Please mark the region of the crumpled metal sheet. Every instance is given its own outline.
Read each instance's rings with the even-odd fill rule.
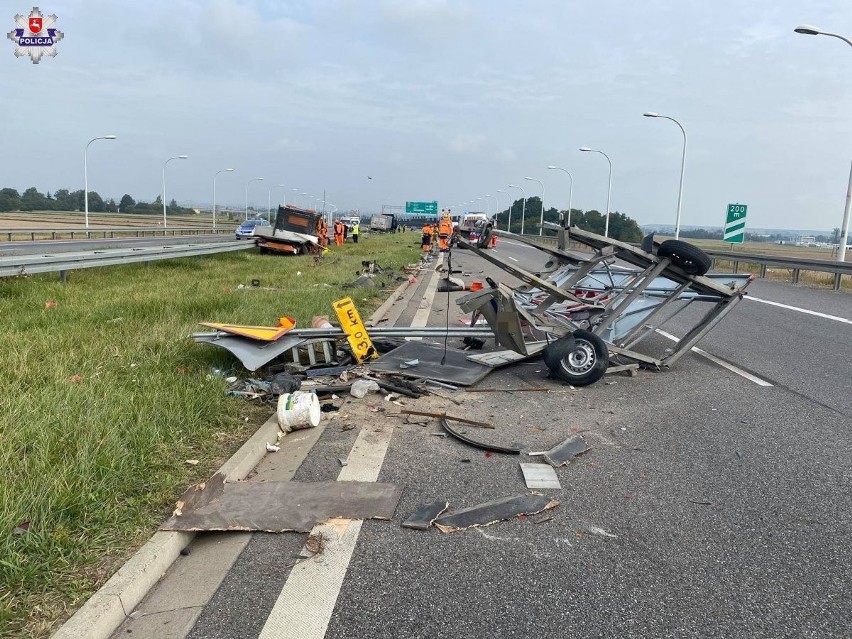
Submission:
[[[451,513],[435,520],[435,526],[445,533],[450,533],[473,527],[482,527],[491,525],[503,520],[511,519],[520,515],[533,515],[558,506],[559,502],[543,495],[533,494],[526,494],[518,496],[505,497]]]
[[[392,519],[402,492],[402,486],[387,483],[334,481],[316,482],[225,482],[223,475],[217,473],[209,481],[190,488],[178,502],[175,514],[161,526],[160,530],[189,531],[222,531],[309,532],[314,526],[331,518],[360,519]]]

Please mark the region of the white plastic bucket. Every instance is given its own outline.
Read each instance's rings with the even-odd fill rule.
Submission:
[[[281,395],[278,400],[277,411],[278,424],[284,432],[318,426],[321,418],[320,404],[317,396],[314,392],[300,391]]]

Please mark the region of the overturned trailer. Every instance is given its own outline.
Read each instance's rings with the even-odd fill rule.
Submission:
[[[316,233],[316,222],[323,216],[318,211],[300,208],[290,205],[278,207],[274,225],[270,227],[259,227],[255,229],[255,241],[261,253],[305,254],[314,251],[319,251],[319,239]]]
[[[458,242],[526,284],[515,289],[493,281],[485,289],[462,297],[457,302],[463,310],[485,318],[501,345],[522,355],[531,355],[542,350],[545,362],[553,375],[575,385],[591,384],[601,378],[611,363],[667,369],[724,318],[743,297],[744,291],[753,277],[747,274],[706,274],[711,260],[694,245],[674,240],[656,244],[651,235],[638,247],[572,227],[568,230],[546,222],[543,227],[559,232],[557,248],[542,245],[521,236],[501,231],[495,233],[538,248],[550,256],[540,273],[533,274],[463,240]],[[686,308],[697,302],[709,304],[708,310],[677,343],[662,356],[656,357],[634,350],[637,345]],[[591,249],[592,255],[565,251],[568,238]]]

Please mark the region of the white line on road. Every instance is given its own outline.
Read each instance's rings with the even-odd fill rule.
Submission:
[[[852,324],[852,320],[806,309],[776,302],[754,297],[750,295],[746,295],[744,299],[758,302],[799,312],[820,317],[831,320],[849,324]]]
[[[438,283],[440,279],[438,275],[437,270],[443,262],[443,254],[439,254],[434,269],[430,274],[430,279],[427,285],[421,302],[421,306],[416,312],[410,324],[413,327],[425,327],[428,323],[429,318],[432,310],[432,303],[437,291]],[[408,338],[409,341],[422,340],[422,338]]]
[[[509,259],[514,261],[519,262],[519,260],[511,256],[507,256],[508,258]]]
[[[765,387],[772,387],[773,384],[746,371],[729,362],[715,356],[697,347],[692,347],[692,351],[748,380]],[[676,342],[680,342],[680,338],[656,328],[656,332],[666,338]]]
[[[258,639],[280,639],[286,637],[297,637],[301,639],[320,639],[324,637],[357,542],[362,524],[361,520],[341,520],[337,519],[314,527],[311,535],[322,535],[324,547],[321,553],[294,566],[264,626]],[[348,458],[348,464],[339,472],[338,481],[376,481],[378,477],[393,432],[392,428],[385,431],[375,432],[362,429]],[[301,554],[311,554],[304,547]]]

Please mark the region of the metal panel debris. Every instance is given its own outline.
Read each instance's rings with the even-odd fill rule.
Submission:
[[[561,489],[561,485],[553,467],[547,464],[531,463],[521,463],[520,465],[527,488],[532,489]]]
[[[445,515],[435,520],[435,526],[445,533],[455,532],[473,527],[482,527],[491,525],[503,520],[511,519],[520,515],[534,515],[546,510],[554,508],[559,505],[558,501],[536,494],[526,494],[517,496],[506,497],[491,501]]]
[[[586,452],[591,449],[580,434],[574,434],[550,450],[543,453],[544,459],[550,464],[555,467],[565,466],[571,463],[575,457]]]
[[[442,500],[438,500],[419,508],[400,524],[403,527],[424,530],[428,529],[441,514],[446,511],[449,506],[449,502]]]
[[[467,360],[467,352],[451,348],[445,350],[443,346],[416,341],[411,341],[371,362],[368,366],[374,372],[396,373],[403,376],[425,378],[466,386],[475,384],[491,372],[491,368]],[[420,360],[417,366],[404,368],[400,366],[414,359]]]
[[[161,530],[200,531],[223,531],[308,532],[316,525],[331,518],[362,519],[392,519],[403,487],[388,483],[335,481],[317,482],[225,482],[223,476],[218,473],[207,482],[191,487],[178,502],[174,515],[161,526]]]

